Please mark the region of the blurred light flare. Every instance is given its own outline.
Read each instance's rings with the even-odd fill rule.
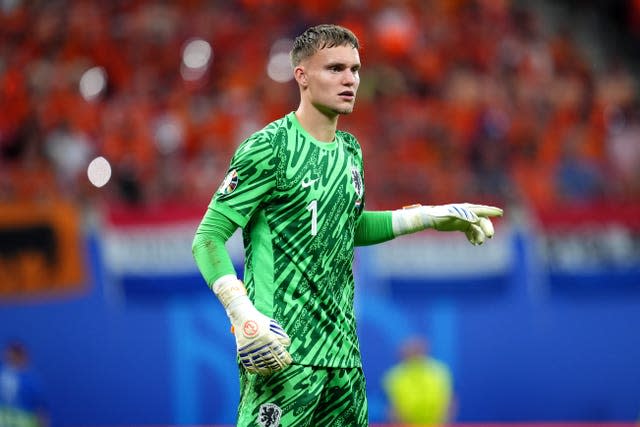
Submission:
[[[100,188],[107,184],[111,177],[111,166],[109,162],[103,156],[98,156],[91,161],[88,166],[87,171],[87,175],[90,182],[96,187]]]
[[[173,115],[165,115],[158,120],[155,126],[154,133],[154,141],[159,152],[166,155],[173,153],[182,146],[184,138],[184,131],[180,122]]]
[[[293,47],[294,42],[290,39],[286,38],[282,38],[275,41],[271,47],[270,52],[270,56],[279,53],[285,53],[289,54],[289,53]]]
[[[267,75],[273,80],[280,83],[285,83],[293,79],[293,72],[290,57],[290,52],[293,46],[293,40],[286,38],[282,38],[275,41],[272,45],[270,51],[269,60],[267,66]]]
[[[104,68],[99,66],[97,66],[89,69],[83,73],[79,83],[79,90],[82,97],[88,102],[93,101],[100,97],[105,91],[107,84],[107,74]]]
[[[293,72],[292,67],[290,62],[290,58],[288,53],[281,52],[271,55],[269,60],[267,68],[267,73],[270,78],[275,81],[281,83],[285,83],[293,79]]]
[[[0,10],[6,14],[13,13],[15,9],[22,6],[22,1],[20,0],[0,0]]]
[[[211,45],[207,41],[197,38],[187,41],[185,44],[182,51],[182,58],[180,72],[184,80],[191,81],[195,81],[201,79],[207,72],[213,58],[213,50]]]

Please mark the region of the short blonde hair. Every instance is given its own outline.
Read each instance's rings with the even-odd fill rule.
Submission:
[[[330,24],[322,24],[307,29],[294,40],[293,48],[290,53],[291,62],[294,67],[300,64],[301,61],[313,55],[319,50],[339,46],[350,45],[354,48],[359,49],[359,41],[353,32],[346,28],[338,25]]]

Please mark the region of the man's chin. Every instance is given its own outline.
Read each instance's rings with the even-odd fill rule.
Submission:
[[[319,111],[326,116],[335,118],[336,116],[343,115],[347,115],[352,113],[355,106],[351,105],[346,105],[348,106],[344,106],[333,108],[328,108],[326,107],[322,108],[318,108]]]

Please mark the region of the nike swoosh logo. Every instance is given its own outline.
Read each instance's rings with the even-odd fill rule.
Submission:
[[[310,180],[305,180],[301,182],[301,186],[302,188],[306,188],[314,184],[318,179],[318,178]]]

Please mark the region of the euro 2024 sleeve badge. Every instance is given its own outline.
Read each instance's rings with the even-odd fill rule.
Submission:
[[[228,172],[219,188],[218,187],[217,193],[221,196],[225,196],[231,194],[236,188],[238,184],[238,175],[235,169]]]

